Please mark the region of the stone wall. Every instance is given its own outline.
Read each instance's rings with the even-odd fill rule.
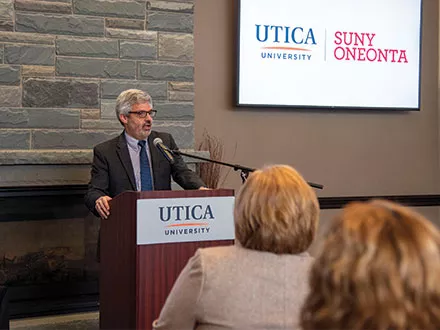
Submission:
[[[129,88],[139,88],[147,91],[152,95],[158,114],[155,120],[155,129],[172,133],[182,149],[194,148],[194,108],[193,19],[194,5],[193,0],[154,1],[138,0],[0,0],[0,186],[67,184],[87,183],[88,179],[93,146],[120,133],[122,128],[114,113],[115,99],[120,92]]]

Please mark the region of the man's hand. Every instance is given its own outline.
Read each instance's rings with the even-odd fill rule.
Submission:
[[[113,199],[112,198],[108,196],[103,196],[99,198],[98,198],[95,203],[95,208],[100,215],[102,219],[107,219],[110,213],[110,208],[109,201]]]
[[[207,187],[201,186],[203,187],[198,188],[198,190],[212,190],[212,189]]]

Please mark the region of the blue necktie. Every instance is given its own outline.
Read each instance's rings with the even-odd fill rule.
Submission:
[[[150,165],[147,152],[146,151],[146,141],[142,140],[138,142],[138,144],[141,148],[139,156],[140,156],[140,165],[141,187],[141,191],[149,191],[153,190],[152,178],[151,173]]]

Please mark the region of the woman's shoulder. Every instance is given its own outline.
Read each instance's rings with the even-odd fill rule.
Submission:
[[[194,257],[199,260],[197,261],[202,265],[205,270],[215,268],[218,266],[222,267],[232,263],[235,263],[237,259],[241,259],[240,254],[239,248],[234,245],[230,245],[226,246],[221,246],[202,248],[198,249]]]
[[[283,255],[275,254],[270,252],[260,251],[249,249],[242,247],[239,243],[234,245],[203,248],[198,249],[197,253],[203,258],[212,258],[216,259],[231,258],[261,258],[278,260],[282,259],[286,260],[299,261],[312,261],[314,258],[307,252],[296,254],[281,254]]]
[[[198,253],[201,258],[226,258],[237,255],[237,247],[234,245],[229,245],[227,246],[221,246],[202,248],[198,249],[197,253]]]

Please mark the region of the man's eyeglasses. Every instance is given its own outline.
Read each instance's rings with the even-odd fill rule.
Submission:
[[[148,114],[151,118],[154,118],[156,116],[157,110],[151,110],[149,111],[130,111],[127,113],[131,114],[135,114],[140,118],[146,118]]]

